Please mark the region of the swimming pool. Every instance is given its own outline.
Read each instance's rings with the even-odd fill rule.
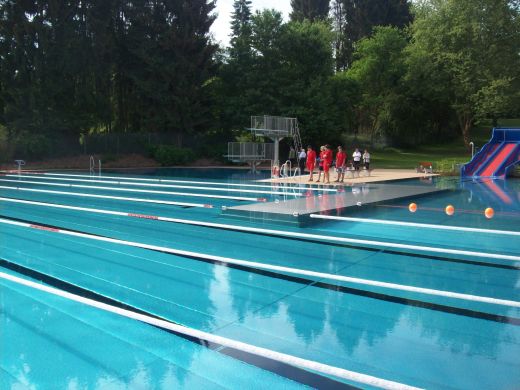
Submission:
[[[305,387],[330,388],[401,388],[508,389],[520,387],[520,180],[463,182],[456,178],[400,182],[400,186],[421,185],[443,190],[428,195],[318,213],[305,227],[234,217],[222,212],[222,207],[305,198],[353,197],[378,189],[384,192],[386,183],[346,186],[342,193],[304,185],[274,186],[254,181],[266,174],[252,176],[244,170],[187,170],[129,171],[107,172],[100,177],[78,172],[0,176],[0,272],[19,279],[0,279],[2,339],[0,388],[230,388]],[[169,330],[40,290],[19,280],[51,286],[61,291],[172,324]],[[482,213],[489,206],[495,210],[494,218],[488,219]],[[456,213],[448,217],[443,209],[451,203]],[[408,211],[410,201],[419,205],[416,213]]]

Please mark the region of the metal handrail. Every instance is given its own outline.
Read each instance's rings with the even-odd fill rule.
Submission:
[[[90,175],[94,175],[95,173],[95,163],[94,156],[92,155],[90,156],[90,160],[89,167]]]
[[[290,177],[292,169],[292,163],[290,160],[286,160],[286,162],[282,165],[281,170],[281,175],[283,178],[287,178]],[[290,167],[288,168],[289,170],[287,174],[287,167]]]
[[[26,165],[26,164],[25,160],[19,159],[17,160],[15,160],[15,162],[18,166],[18,173],[20,176],[21,172],[21,167]]]

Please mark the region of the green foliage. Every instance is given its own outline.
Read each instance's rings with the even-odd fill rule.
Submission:
[[[464,164],[468,162],[468,160],[463,158],[453,158],[451,159],[444,159],[437,161],[434,165],[434,171],[441,174],[446,175],[460,175],[460,167]]]
[[[192,150],[188,148],[181,148],[176,146],[170,145],[158,145],[154,152],[154,159],[158,162],[163,166],[170,166],[185,165],[194,160],[195,156]]]
[[[305,20],[314,21],[323,20],[327,19],[329,11],[330,0],[315,0],[311,1],[307,0],[291,0],[291,5],[292,11],[290,15],[292,21],[301,21]]]
[[[452,107],[456,112],[460,128],[466,144],[470,142],[470,130],[474,120],[480,117],[499,117],[515,105],[512,101],[518,101],[518,93],[520,78],[518,48],[520,37],[519,10],[506,0],[434,0],[424,3],[417,10],[417,16],[412,28],[415,50],[422,53],[424,61],[430,65],[430,75],[437,79],[446,80],[442,85],[450,100]]]
[[[4,126],[0,125],[0,161],[8,161],[12,159],[12,152],[13,152],[11,143],[9,143],[9,137],[7,129]]]
[[[23,131],[18,133],[13,143],[15,148],[13,155],[15,158],[26,159],[39,159],[50,156],[52,151],[52,143],[50,138],[45,135]]]
[[[23,130],[50,134],[65,131],[79,133],[94,128],[125,131],[134,130],[187,132],[199,130],[209,122],[210,118],[204,85],[215,73],[213,58],[217,46],[210,43],[209,28],[215,17],[210,15],[215,5],[205,0],[151,2],[137,1],[100,1],[88,0],[23,2],[12,0],[0,1],[0,55],[2,62],[0,69],[0,109],[0,121],[14,131]]]
[[[359,41],[356,53],[357,60],[353,64],[347,74],[359,83],[362,93],[361,101],[357,107],[360,129],[370,134],[372,141],[384,135],[394,135],[399,132],[399,128],[395,113],[402,105],[404,99],[403,82],[406,71],[404,50],[407,44],[407,39],[401,31],[393,27],[376,27],[373,36]]]
[[[403,28],[411,22],[412,18],[410,11],[410,2],[407,0],[334,0],[333,8],[333,21],[336,34],[335,46],[336,50],[336,69],[341,70],[349,68],[354,59],[354,52],[358,41],[366,37],[370,37],[375,26],[391,26],[399,28]]]

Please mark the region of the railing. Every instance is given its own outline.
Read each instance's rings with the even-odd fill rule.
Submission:
[[[19,176],[21,173],[21,168],[23,165],[24,167],[26,163],[25,160],[17,159],[19,160],[15,160],[16,165],[17,163],[18,169],[17,167],[18,171]]]
[[[90,156],[89,171],[91,176],[95,175],[96,166],[94,156],[92,155]],[[101,169],[102,163],[100,159],[98,161],[98,175],[101,176]]]
[[[272,143],[239,142],[228,142],[228,153],[226,157],[233,161],[238,161],[243,162],[261,160],[272,160],[274,155],[274,148]]]
[[[289,160],[288,160],[282,165],[281,170],[281,175],[283,178],[287,178],[290,177],[292,169],[292,162]]]
[[[89,170],[91,176],[93,176],[95,173],[95,163],[94,156],[91,155],[90,157]]]

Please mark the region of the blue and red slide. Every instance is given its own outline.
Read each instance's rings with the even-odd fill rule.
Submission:
[[[507,174],[515,165],[520,163],[520,128],[494,128],[491,140],[486,144],[482,148],[473,158],[470,162],[464,165],[461,171],[461,176],[464,178],[470,177],[475,178],[505,178]]]

